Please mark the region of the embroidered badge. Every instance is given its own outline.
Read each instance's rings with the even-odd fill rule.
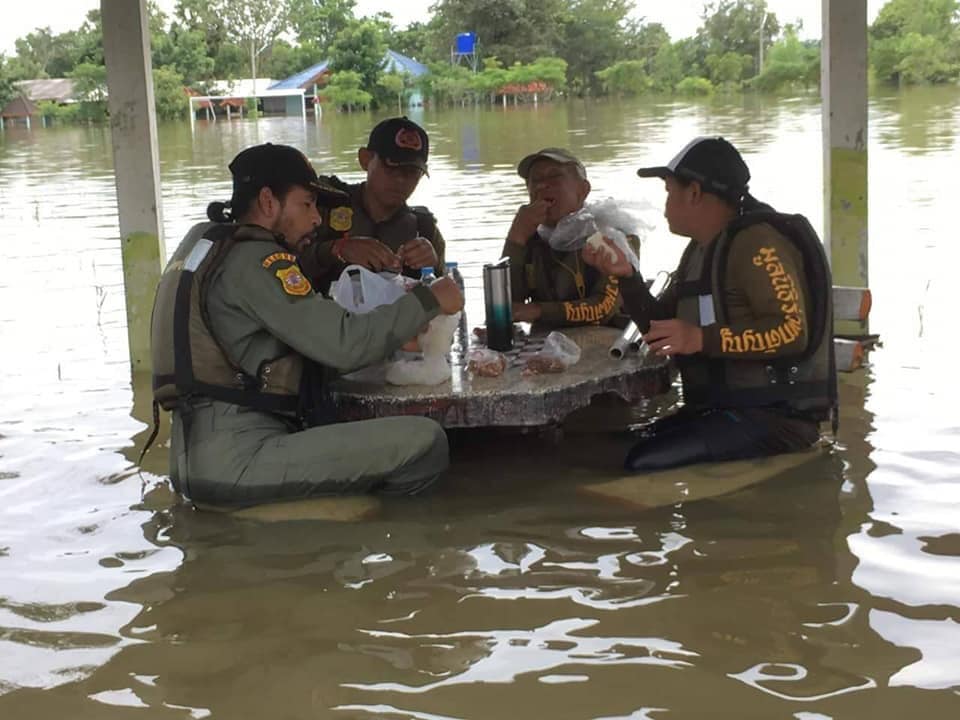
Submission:
[[[401,128],[397,133],[395,137],[395,143],[398,148],[403,148],[416,151],[420,151],[423,147],[420,135],[417,131],[411,128]]]
[[[331,209],[329,219],[329,224],[332,229],[339,232],[344,232],[350,230],[352,226],[352,221],[353,211],[351,207],[346,206],[342,206]]]
[[[270,255],[263,259],[262,264],[262,268],[268,268],[275,263],[282,260],[293,263],[296,263],[296,257],[292,254],[285,252],[278,252]]]
[[[309,282],[297,265],[292,265],[284,269],[277,270],[275,274],[281,281],[284,290],[288,295],[304,296],[311,292],[312,288]]]

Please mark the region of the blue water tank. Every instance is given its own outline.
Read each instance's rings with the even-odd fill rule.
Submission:
[[[457,54],[467,54],[475,52],[476,42],[476,33],[471,32],[457,34],[455,46]]]

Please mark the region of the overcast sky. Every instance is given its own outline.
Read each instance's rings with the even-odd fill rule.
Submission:
[[[14,41],[38,27],[49,26],[56,33],[78,28],[89,10],[99,6],[99,0],[36,0],[32,2],[17,2],[13,0],[4,0],[3,20],[0,24],[0,51],[10,55],[14,54]],[[692,35],[698,26],[703,0],[635,0],[636,14],[645,18],[649,22],[661,22],[674,40]],[[806,37],[819,37],[821,0],[767,0],[768,7],[775,12],[782,23],[802,20]],[[428,8],[435,0],[407,0],[399,3],[395,0],[358,0],[356,10],[358,15],[373,14],[380,11],[391,12],[398,26],[404,26],[413,20],[423,20],[428,14]],[[868,19],[872,20],[886,0],[868,0]],[[169,13],[175,5],[175,0],[159,0],[160,7]]]

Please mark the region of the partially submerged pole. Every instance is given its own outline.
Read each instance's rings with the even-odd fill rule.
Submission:
[[[867,51],[867,0],[822,0],[822,46],[821,77],[823,112],[824,183],[825,191],[824,214],[824,241],[831,260],[834,285],[868,287],[868,188]]]
[[[124,278],[131,369],[136,373],[150,371],[150,318],[155,290],[160,276],[165,255],[161,232],[162,224],[159,185],[158,148],[147,10],[146,0],[101,0],[104,54],[107,72],[108,95]]]

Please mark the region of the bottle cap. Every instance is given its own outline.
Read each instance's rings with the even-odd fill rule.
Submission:
[[[435,274],[433,267],[429,266],[423,266],[420,271],[421,278],[425,278],[431,276]]]

